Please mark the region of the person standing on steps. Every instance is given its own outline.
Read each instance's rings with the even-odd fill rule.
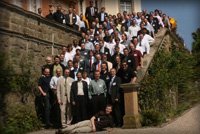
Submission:
[[[58,102],[60,106],[61,114],[61,121],[62,127],[65,127],[66,125],[70,125],[72,120],[71,109],[70,99],[71,85],[74,80],[70,76],[69,78],[70,72],[70,70],[69,69],[65,69],[64,73],[64,77],[63,77],[58,80],[57,87],[57,96]]]
[[[104,109],[106,105],[106,101],[107,89],[106,85],[104,81],[105,80],[100,79],[100,71],[96,70],[94,74],[94,80],[91,81],[89,87],[88,93],[89,95],[89,99],[91,100],[92,110],[92,115],[96,114],[97,112]]]
[[[50,70],[49,68],[45,68],[43,74],[39,79],[38,86],[39,91],[41,95],[42,101],[41,103],[44,105],[44,122],[46,126],[44,127],[48,128],[53,126],[52,125],[50,122],[50,107],[51,109],[50,102],[50,91],[51,93],[50,84],[51,78],[50,74]]]
[[[80,121],[86,120],[88,116],[87,115],[87,111],[88,95],[88,87],[87,82],[83,81],[82,78],[82,74],[83,73],[79,72],[75,75],[77,75],[77,81],[74,81],[71,86],[70,99],[72,105],[73,111],[72,110],[73,114],[73,123],[76,123]]]

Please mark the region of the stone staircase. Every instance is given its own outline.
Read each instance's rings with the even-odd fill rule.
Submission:
[[[137,74],[137,83],[140,83],[144,77],[148,72],[147,73],[149,66],[150,66],[155,55],[158,50],[163,46],[166,46],[163,44],[167,44],[168,42],[165,35],[167,34],[167,29],[163,28],[156,34],[155,39],[155,40],[152,44],[151,43],[150,54],[144,56],[143,61],[142,60],[143,64],[143,65],[142,69],[139,70]]]

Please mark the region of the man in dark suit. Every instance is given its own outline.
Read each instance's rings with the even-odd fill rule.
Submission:
[[[59,5],[57,8],[57,10],[53,15],[55,21],[60,23],[63,24],[64,15],[61,11],[62,7]]]
[[[106,46],[104,42],[104,40],[101,40],[99,41],[100,49],[101,54],[105,54],[107,57],[108,61],[111,61],[111,58],[110,51]]]
[[[71,27],[75,28],[75,24],[77,20],[75,12],[74,14],[72,8],[69,8],[68,12],[70,13],[66,14],[65,18],[66,16],[66,25]]]
[[[101,73],[101,66],[102,62],[101,59],[101,55],[97,53],[95,56],[96,60],[93,64],[92,67],[93,72],[96,72],[94,71],[99,70]]]
[[[73,70],[70,71],[70,77],[74,79],[75,80],[77,80],[77,76],[76,78],[78,72],[82,72],[83,71],[83,67],[79,67],[79,65],[78,61],[73,61]]]
[[[54,21],[53,10],[51,7],[49,10],[49,14],[47,15],[46,16],[47,19]]]
[[[93,6],[93,1],[91,0],[90,2],[90,6],[86,8],[86,10],[85,15],[89,22],[90,27],[90,29],[92,25],[92,21],[96,20],[95,19],[96,16],[97,18],[98,8]]]
[[[81,121],[86,120],[88,116],[87,115],[87,110],[88,94],[88,87],[87,82],[83,81],[82,80],[82,76],[81,72],[78,72],[77,75],[77,81],[74,81],[71,86],[70,101],[72,104],[73,123],[75,123]]]
[[[120,87],[121,81],[120,77],[117,77],[116,74],[116,69],[112,68],[110,71],[111,79],[109,84],[108,93],[108,103],[113,105],[113,114],[114,120],[116,127],[121,127],[122,125],[122,116],[120,106]]]
[[[99,24],[103,24],[104,20],[105,22],[105,17],[108,17],[108,15],[105,11],[105,7],[102,7],[101,10],[102,11],[98,13],[99,23]]]
[[[124,52],[123,56],[122,61],[126,61],[127,62],[129,67],[134,71],[136,71],[136,67],[135,60],[134,56],[129,54],[128,48],[124,48],[123,52]]]

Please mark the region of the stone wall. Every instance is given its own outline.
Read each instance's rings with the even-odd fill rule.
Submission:
[[[80,33],[64,25],[56,23],[57,22],[50,21],[38,15],[31,12],[26,11],[18,7],[14,6],[0,0],[0,43],[1,41],[0,47],[0,51],[7,54],[7,62],[11,65],[17,70],[20,68],[19,63],[29,56],[31,63],[37,71],[40,70],[40,66],[44,63],[46,56],[51,56],[59,54],[60,50],[62,46],[66,46],[70,43],[72,43],[73,39],[80,39]]]

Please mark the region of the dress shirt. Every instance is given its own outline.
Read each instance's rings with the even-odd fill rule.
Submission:
[[[79,81],[77,82],[78,86],[78,91],[77,95],[84,95],[83,89],[83,85],[82,81]]]
[[[115,78],[115,76],[113,77],[112,78],[109,85],[109,93],[111,96],[111,89],[113,82]]]
[[[104,94],[105,98],[106,96],[107,90],[106,85],[104,81],[105,80],[100,79],[98,80],[91,80],[88,93],[89,95],[90,100],[92,97],[92,95],[97,95]]]
[[[94,16],[94,7],[92,7],[90,8],[91,12],[91,16]]]
[[[51,78],[50,85],[51,89],[57,89],[57,83],[58,79],[62,77],[63,76],[54,76]]]
[[[103,23],[104,19],[105,13],[101,13],[101,20]]]

